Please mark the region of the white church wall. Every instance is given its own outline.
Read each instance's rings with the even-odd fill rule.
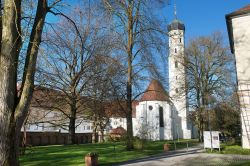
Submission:
[[[143,138],[145,138],[153,140],[164,140],[171,139],[173,138],[171,129],[172,127],[171,118],[171,114],[168,103],[165,101],[144,101],[139,103],[136,108],[136,117],[133,121],[134,127],[134,135]],[[159,107],[163,107],[163,119],[164,127],[160,127],[159,112]]]

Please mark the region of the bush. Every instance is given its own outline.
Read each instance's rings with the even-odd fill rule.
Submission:
[[[144,150],[144,147],[147,141],[146,139],[141,139],[138,137],[134,137],[133,141],[134,149],[139,150]]]

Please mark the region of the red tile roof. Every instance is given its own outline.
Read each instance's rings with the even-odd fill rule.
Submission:
[[[113,134],[122,135],[126,133],[126,130],[122,127],[118,127],[114,129],[112,129],[110,133]]]
[[[126,101],[113,101],[109,103],[106,103],[105,108],[106,115],[109,117],[118,118],[126,118],[126,112],[128,111],[127,109],[127,105]],[[138,101],[133,101],[132,104],[132,117],[135,118],[136,116],[136,105],[138,105]]]
[[[141,99],[141,101],[169,101],[169,96],[168,94],[163,87],[161,83],[157,80],[152,80],[148,87],[146,91],[143,95]]]
[[[231,17],[235,16],[242,15],[249,13],[250,13],[250,4],[248,4],[248,5],[233,12],[225,16],[227,17]]]
[[[248,4],[248,5],[238,10],[239,11],[245,11],[250,10],[250,4]]]

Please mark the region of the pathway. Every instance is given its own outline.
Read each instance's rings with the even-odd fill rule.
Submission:
[[[145,158],[133,160],[119,164],[119,165],[116,166],[206,166],[229,165],[232,163],[236,163],[248,160],[250,160],[250,156],[248,155],[231,155],[217,154],[213,154],[203,153],[204,151],[201,145],[198,145],[200,146],[189,148],[187,152],[187,149],[183,149],[175,151],[172,151],[158,155],[152,156]]]

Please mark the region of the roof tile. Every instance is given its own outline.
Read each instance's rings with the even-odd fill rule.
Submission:
[[[161,83],[157,80],[152,80],[148,87],[146,91],[143,95],[141,99],[141,101],[169,101],[169,96],[168,94],[163,87]]]

